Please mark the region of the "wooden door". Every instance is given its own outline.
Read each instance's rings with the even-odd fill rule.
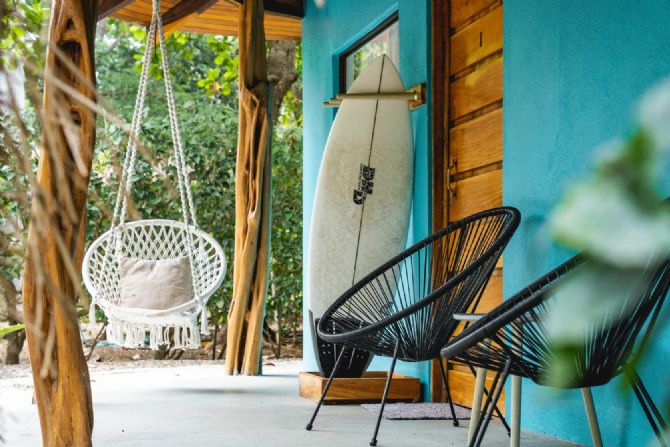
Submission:
[[[434,107],[433,192],[433,222],[435,229],[479,211],[502,205],[502,138],[503,74],[503,6],[501,0],[434,0],[433,5],[433,102]],[[452,397],[456,403],[471,406],[474,378],[467,367],[450,362],[447,366]],[[502,262],[499,263],[476,311],[485,312],[502,303]],[[438,366],[435,360],[432,370],[431,396],[435,402],[445,399]]]

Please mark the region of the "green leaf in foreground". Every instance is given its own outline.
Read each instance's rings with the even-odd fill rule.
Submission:
[[[0,328],[0,339],[11,333],[26,329],[24,324],[17,324],[12,326],[4,327]]]

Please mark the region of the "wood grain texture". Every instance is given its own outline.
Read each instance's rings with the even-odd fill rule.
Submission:
[[[218,0],[203,11],[193,13],[166,26],[166,32],[179,31],[218,35],[238,35],[238,18],[240,13],[241,5],[233,0]],[[273,0],[264,3],[273,9],[265,10],[264,23],[265,36],[269,40],[299,40],[301,36],[301,17],[290,15],[289,11],[293,10],[299,13],[301,5],[298,4],[298,0]],[[112,14],[112,17],[125,21],[148,26],[151,18],[151,0],[136,0]],[[165,14],[180,4],[180,0],[161,0],[161,13]],[[187,0],[188,4],[192,0]]]
[[[165,36],[167,36],[181,28],[189,21],[194,19],[218,2],[218,0],[182,0],[182,1],[162,15]]]
[[[451,0],[451,7],[450,26],[452,29],[456,29],[462,26],[472,18],[491,7],[491,6],[500,2],[500,0]]]
[[[49,447],[87,447],[92,445],[93,411],[88,369],[83,353],[75,304],[80,280],[78,276],[82,251],[81,236],[82,217],[85,213],[89,178],[95,143],[96,117],[88,103],[96,101],[94,45],[98,0],[78,1],[57,0],[52,3],[48,46],[45,67],[44,98],[42,113],[42,146],[31,210],[23,284],[24,316],[26,321],[28,344],[43,444]]]
[[[473,112],[489,104],[502,100],[503,62],[502,57],[494,60],[478,69],[472,73],[451,83],[450,108],[450,119],[454,120],[465,115]]]
[[[448,208],[446,204],[446,177],[444,168],[447,162],[448,157],[449,85],[449,14],[450,0],[445,0],[432,0],[431,28],[432,52],[431,58],[432,68],[432,94],[433,116],[432,137],[433,141],[432,154],[433,174],[432,172],[433,210],[432,223],[434,231],[438,231],[448,224]],[[430,397],[432,401],[439,401],[441,389],[434,385],[441,382],[439,369],[433,360],[431,364]]]
[[[468,407],[471,407],[474,393],[474,377],[470,371],[466,370],[466,366],[455,364],[449,364],[453,367],[448,372],[451,394],[455,403]],[[493,373],[487,373],[486,388],[491,389],[493,378]],[[499,408],[504,416],[505,412],[505,405],[499,405]],[[504,398],[505,394],[503,390],[499,402],[505,403]],[[482,398],[482,402],[486,401]]]
[[[127,6],[135,0],[100,0],[98,10],[98,20],[101,20],[111,15]]]
[[[433,83],[439,95],[434,92],[433,107],[437,111],[433,128],[434,142],[433,166],[436,171],[433,175],[433,227],[437,229],[475,212],[502,204],[502,22],[502,2],[498,0],[444,0],[433,2],[433,33],[442,33],[441,37],[433,34]],[[454,401],[467,406],[471,406],[474,377],[450,362],[450,387]],[[482,298],[478,311],[490,310],[502,301],[502,258]],[[444,401],[445,395],[437,359],[431,364],[431,400]],[[452,179],[457,196],[453,205],[448,207],[446,199],[448,177]],[[445,175],[453,161],[457,161],[450,176]],[[449,73],[459,73],[450,79]],[[444,119],[438,113],[443,113],[448,119]]]
[[[498,109],[457,126],[449,130],[450,140],[449,144],[450,148],[449,156],[451,163],[456,162],[457,170],[459,174],[487,165],[502,161],[503,154],[502,131],[503,116],[502,109]]]
[[[446,179],[444,167],[449,153],[449,139],[447,130],[449,115],[449,80],[448,76],[449,70],[449,47],[448,34],[449,0],[434,0],[432,4],[432,67],[433,87],[432,91],[433,115],[433,146],[432,150],[433,160],[433,225],[434,231],[438,231],[447,225],[448,219],[446,203]]]
[[[498,306],[502,303],[502,270],[497,270],[491,278],[486,288],[478,305],[475,309],[470,309],[469,312],[474,313],[486,313]],[[465,326],[465,322],[459,326],[459,327],[453,336],[458,336]]]
[[[453,221],[461,219],[474,213],[502,205],[502,170],[500,169],[488,173],[456,182],[455,187],[457,193],[457,197],[450,207],[450,219]]]
[[[263,27],[263,0],[247,0],[240,10],[239,66],[240,70],[238,143],[236,169],[236,190],[235,247],[233,281],[233,295],[228,317],[226,367],[228,374],[243,374],[252,375],[260,373],[260,366],[262,343],[262,331],[268,282],[270,243],[269,236],[271,220],[270,207],[271,167],[271,120],[269,114],[271,99],[271,89],[267,77],[265,38]]]
[[[450,60],[450,74],[458,73],[465,68],[474,64],[492,54],[502,49],[503,41],[503,25],[502,6],[499,6],[466,26],[451,37]]]
[[[382,398],[386,380],[388,376],[386,372],[366,372],[362,378],[335,378],[324,402],[325,404],[344,403],[379,403]],[[418,402],[420,398],[420,382],[418,378],[397,374],[393,375],[387,401],[392,402]],[[317,372],[300,372],[299,377],[299,388],[300,396],[314,401],[318,401],[326,385],[328,379],[320,376]]]
[[[477,307],[471,311],[478,313],[487,313],[502,303],[502,290],[503,279],[501,270],[497,270],[492,276],[487,286]]]

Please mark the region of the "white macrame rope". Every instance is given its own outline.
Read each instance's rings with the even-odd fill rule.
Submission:
[[[131,133],[128,141],[122,174],[113,217],[112,225],[113,227],[117,218],[121,226],[125,220],[127,209],[127,200],[131,190],[133,182],[133,176],[137,153],[137,145],[141,128],[141,121],[147,89],[151,56],[155,47],[156,22],[152,17],[152,21],[148,30],[147,39],[140,78],[131,128]]]
[[[151,56],[155,48],[156,35],[158,32],[162,61],[161,66],[164,76],[169,118],[172,138],[175,154],[175,163],[177,170],[181,204],[184,223],[197,227],[195,208],[188,180],[188,170],[186,165],[177,116],[166,48],[164,44],[164,34],[160,12],[159,0],[153,0],[153,7],[152,20],[148,29],[142,68],[131,128],[131,134],[127,146],[122,173],[121,183],[125,188],[121,187],[117,193],[117,197],[112,225],[124,223],[127,215],[128,197],[131,193],[137,156],[137,143],[141,129],[142,114],[148,85]]]
[[[156,20],[158,25],[159,43],[161,54],[162,64],[170,124],[175,154],[178,179],[184,222],[188,224],[190,216],[192,225],[196,226],[195,210],[188,181],[188,171],[186,166],[176,109],[173,92],[168,58],[165,43],[165,39],[162,21],[159,11],[159,0],[153,0],[154,6],[154,20]]]
[[[164,31],[159,9],[159,0],[153,0],[154,18],[158,25],[159,43],[161,54],[169,117],[175,155],[175,162],[177,169],[179,190],[184,223],[189,225],[189,216],[193,226],[197,227],[196,217],[185,159],[172,86],[169,62],[166,49]],[[197,290],[197,285],[192,274],[194,294],[201,307],[201,329],[203,333],[208,334],[208,329],[206,307],[206,301],[201,298]],[[194,250],[192,234],[188,232],[188,241],[189,258],[191,265],[191,271],[195,271],[194,258]]]
[[[127,206],[127,198],[130,193],[137,149],[136,143],[139,139],[141,124],[141,115],[144,105],[148,81],[151,55],[155,46],[155,38],[156,22],[152,17],[147,36],[142,68],[140,76],[129,137],[125,155],[121,178],[119,183],[111,225],[114,230],[109,244],[107,245],[104,268],[109,268],[108,261],[118,247],[117,238],[123,235],[117,235],[122,229],[126,214]],[[95,310],[96,300],[93,296],[89,309],[89,323],[93,324],[95,320]]]
[[[164,76],[169,116],[171,125],[172,136],[174,143],[177,170],[178,174],[181,199],[185,204],[182,208],[185,222],[188,222],[189,216],[193,225],[196,226],[196,220],[195,209],[188,181],[188,171],[185,160],[176,110],[167,55],[165,48],[163,29],[161,25],[159,29],[160,43],[160,47],[162,55],[162,62],[165,74]]]
[[[95,302],[103,309],[108,319],[107,335],[109,340],[127,347],[141,347],[145,345],[145,336],[149,333],[149,345],[153,350],[167,343],[179,348],[197,348],[200,343],[200,332],[208,334],[206,306],[209,299],[224,278],[226,267],[225,255],[216,241],[198,229],[195,208],[190,187],[189,174],[180,133],[160,8],[159,0],[153,0],[152,20],[149,26],[131,126],[131,132],[127,145],[110,231],[96,240],[87,252],[84,262],[84,280],[93,297],[89,318],[94,321]],[[149,71],[152,55],[156,47],[156,37],[161,54],[161,68],[163,72],[182,215],[183,224],[174,221],[158,220],[131,222],[126,224],[128,202],[132,189],[142,117],[149,78]],[[138,309],[124,309],[120,300],[120,280],[118,266],[122,256],[136,257],[140,259],[161,259],[188,255],[192,274],[193,298],[191,302],[174,308],[158,312]],[[201,323],[199,332],[197,317],[201,313]]]
[[[125,154],[123,167],[115,204],[111,225],[113,229],[124,224],[127,206],[127,195],[129,194],[132,183],[132,175],[136,158],[136,143],[139,138],[139,134],[141,123],[141,113],[144,107],[145,96],[150,64],[145,63],[150,59],[154,47],[155,23],[152,19],[149,29],[147,41],[145,45],[145,50],[143,58],[143,64],[140,76],[131,126],[131,128]],[[111,244],[108,245],[108,249],[114,250],[116,246],[115,242],[116,234],[115,234]]]

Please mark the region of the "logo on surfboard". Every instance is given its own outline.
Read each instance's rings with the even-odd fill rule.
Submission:
[[[366,199],[369,194],[370,196],[373,192],[375,169],[367,165],[361,164],[359,173],[358,188],[353,191],[353,202],[358,205],[362,205]]]

